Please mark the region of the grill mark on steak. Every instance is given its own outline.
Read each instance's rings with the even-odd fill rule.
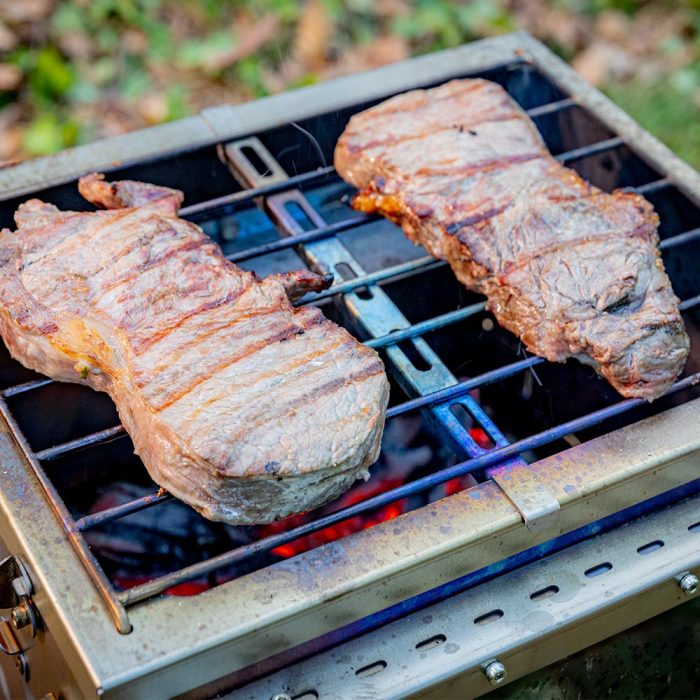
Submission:
[[[249,386],[253,386],[273,377],[291,373],[295,369],[306,366],[312,367],[305,374],[305,379],[314,372],[313,363],[338,350],[352,347],[352,341],[347,339],[341,339],[328,346],[316,348],[305,354],[301,354],[286,364],[277,366],[269,371],[259,371],[256,377],[251,378]],[[253,355],[267,349],[271,343],[256,344],[254,351],[243,353],[232,361],[218,368],[207,376],[202,376],[176,398],[157,410],[165,410],[182,401],[198,387],[210,381],[223,372],[236,364],[248,359]],[[204,409],[221,400],[226,396],[227,390],[225,389],[206,400],[197,403],[197,407],[191,416],[195,417]],[[307,329],[302,329],[301,333],[291,333],[282,340],[287,340],[303,334]],[[245,426],[247,431],[250,426]],[[324,368],[319,368],[321,372]]]
[[[390,103],[390,118],[382,104],[352,117],[335,150],[335,164],[339,175],[360,189],[352,206],[370,214],[377,212],[400,224],[409,238],[437,257],[447,260],[461,282],[484,295],[498,322],[519,336],[530,352],[561,362],[572,356],[592,364],[621,394],[652,400],[663,394],[681,372],[688,354],[689,341],[657,245],[658,218],[644,198],[622,192],[606,194],[557,162],[548,152],[533,123],[501,87],[483,80],[457,80],[431,90],[413,92]],[[452,125],[482,120],[475,140]],[[499,129],[487,122],[496,112]],[[402,137],[391,142],[392,130]]]
[[[401,135],[388,136],[387,138],[371,140],[362,145],[362,149],[373,149],[383,146],[394,145],[408,141],[415,140],[434,135],[440,132],[455,129],[462,133],[472,136],[478,135],[477,128],[484,124],[489,124],[510,121],[514,118],[510,114],[498,115],[476,121],[455,123],[447,125],[438,126],[433,129],[428,129],[420,135],[403,134]]]
[[[636,238],[641,238],[655,243],[657,239],[656,233],[646,224],[642,224],[630,231],[611,231],[593,236],[589,236],[576,239],[569,239],[561,243],[553,243],[543,247],[504,265],[500,277],[501,283],[505,283],[505,279],[511,273],[526,266],[536,258],[540,258],[547,255],[554,255],[565,249],[573,248],[590,244],[616,240],[623,238],[631,239]]]
[[[467,217],[457,222],[448,225],[445,229],[448,235],[457,235],[462,228],[469,227],[492,218],[501,213],[511,206],[510,202],[499,207],[493,208],[479,214]]]
[[[283,342],[303,333],[311,327],[323,323],[325,319],[316,317],[306,324],[291,324],[272,334],[243,347],[241,351],[228,357],[220,363],[211,368],[205,373],[200,374],[185,386],[172,393],[159,403],[154,405],[154,410],[161,411],[169,407],[189,394],[199,385],[210,380],[229,367],[276,343]],[[301,365],[305,364],[324,353],[323,352],[299,357],[298,364],[288,367],[280,368],[280,371],[287,371]],[[207,403],[211,403],[219,397],[215,397]]]
[[[476,173],[479,173],[486,169],[491,170],[504,169],[512,165],[531,161],[542,158],[542,153],[528,153],[510,156],[503,156],[476,162],[463,166],[446,167],[442,168],[428,165],[415,171],[414,175],[419,176],[431,177],[435,176],[448,177],[461,175],[467,177]]]
[[[346,390],[351,386],[359,385],[383,373],[383,365],[378,362],[343,377],[338,377],[316,386],[300,396],[289,402],[276,403],[273,410],[276,420],[288,419],[296,415],[300,408],[323,397],[327,397],[341,390]],[[269,418],[267,414],[262,414],[258,420],[249,422],[245,430],[232,436],[234,440],[239,440],[245,437],[249,440],[260,430],[264,428]]]
[[[210,341],[213,336],[236,327],[243,323],[247,323],[252,319],[260,319],[274,312],[269,308],[261,308],[249,313],[239,315],[235,318],[231,320],[227,320],[220,324],[215,322],[208,328],[199,331],[190,338],[179,344],[172,347],[166,348],[166,354],[174,362],[181,353],[195,348]],[[169,338],[171,334],[163,334],[148,348],[142,352],[136,354],[141,355],[148,350],[152,350],[158,343]],[[196,316],[192,316],[189,320],[196,318]],[[238,340],[235,337],[229,340]],[[201,316],[206,312],[202,312]]]
[[[66,216],[61,222],[65,227],[67,232],[65,238],[54,245],[50,245],[54,238],[50,236],[43,237],[44,230],[52,228],[51,222],[42,223],[39,227],[39,235],[42,245],[49,245],[45,252],[35,258],[31,259],[25,263],[26,268],[46,261],[50,258],[51,262],[61,259],[66,253],[80,244],[76,237],[75,231],[68,225],[72,219],[80,221],[80,212],[75,212],[70,216]],[[115,212],[115,219],[104,217],[99,221],[97,226],[88,227],[76,234],[78,238],[93,239],[99,234],[101,230],[129,216],[129,211]],[[21,227],[21,218],[15,215],[16,223]],[[29,254],[33,251],[29,249],[25,254]],[[63,211],[58,214],[64,216]]]
[[[227,304],[232,304],[244,294],[247,290],[243,288],[227,294],[220,298],[211,300],[193,309],[187,313],[181,315],[179,319],[172,324],[147,338],[137,340],[133,347],[135,356],[142,354],[155,343],[163,339],[191,318],[201,313],[215,309]],[[127,325],[123,325],[122,328],[127,328]]]
[[[142,264],[138,270],[134,270],[108,283],[103,284],[100,290],[101,292],[110,291],[116,288],[127,284],[137,279],[140,273],[166,263],[171,258],[182,253],[192,252],[205,247],[211,248],[212,244],[202,240],[190,240],[184,239],[181,246],[169,246],[164,252]],[[147,242],[142,246],[138,246],[138,248],[147,247]],[[136,246],[129,252],[133,252],[137,248]],[[103,271],[108,268],[102,268],[99,272]]]

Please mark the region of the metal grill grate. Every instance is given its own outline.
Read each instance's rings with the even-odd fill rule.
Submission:
[[[406,307],[406,326],[367,338],[367,344],[384,352],[395,375],[394,397],[398,397],[388,411],[387,420],[418,410],[429,412],[439,434],[455,451],[457,462],[335,512],[313,517],[303,524],[219,554],[124,591],[116,589],[87,545],[83,533],[144,509],[160,507],[172,497],[162,490],[103,511],[76,517],[63,500],[50,475],[51,463],[81,451],[80,458],[110,441],[127,438],[119,424],[53,444],[45,444],[51,431],[35,424],[46,419],[31,412],[32,401],[20,402],[53,384],[49,379],[29,379],[29,373],[10,368],[5,375],[25,378],[1,391],[0,407],[84,564],[101,592],[122,632],[131,628],[124,608],[159,594],[181,583],[257,557],[282,545],[466,475],[489,479],[489,468],[528,456],[553,453],[566,446],[562,440],[574,433],[583,441],[599,430],[608,430],[696,396],[700,373],[689,372],[670,389],[668,397],[650,406],[637,399],[621,400],[599,384],[594,403],[585,396],[573,402],[576,415],[556,414],[545,429],[530,430],[524,416],[520,429],[502,425],[498,413],[490,417],[470,395],[474,390],[495,387],[507,397],[509,381],[549,365],[539,357],[522,356],[458,381],[440,357],[446,345],[441,338],[457,338],[463,323],[486,316],[484,303],[476,299],[464,306],[465,290],[456,296],[460,307],[416,319]],[[388,231],[392,224],[352,212],[342,201],[348,190],[328,163],[337,137],[351,113],[369,106],[363,103],[349,110],[257,135],[264,147],[284,168],[297,174],[257,186],[238,189],[232,179],[226,183],[235,192],[201,200],[182,209],[180,215],[196,222],[221,243],[229,260],[252,268],[278,254],[296,255],[313,258],[313,247],[323,242],[342,241],[359,231]],[[667,179],[644,163],[620,135],[615,135],[528,63],[516,61],[479,74],[503,84],[536,122],[555,157],[605,189],[623,187],[642,193],[653,201],[662,216],[661,247],[688,326],[695,328],[700,300],[700,286],[688,266],[695,257],[687,250],[700,239],[700,211]],[[330,290],[303,298],[300,304],[321,304],[335,320],[343,320],[344,299],[373,289],[394,298],[414,280],[429,286],[436,277],[452,279],[446,265],[415,249],[406,259],[338,281]],[[418,352],[445,371],[443,384],[419,385],[408,375],[417,371],[398,345],[419,340]],[[277,223],[277,234],[268,214],[277,197],[303,191],[302,203],[312,209]],[[494,444],[488,449],[480,448],[449,409],[459,401]],[[132,166],[123,175],[162,182],[168,164],[149,164],[149,169]],[[591,370],[568,364],[543,379],[555,383],[567,372],[592,381]],[[360,313],[351,330],[366,333],[369,323]],[[210,148],[196,158],[216,160],[215,150]],[[36,195],[61,200],[61,190]],[[27,433],[41,431],[41,446]],[[307,145],[310,131],[316,146]],[[395,304],[404,308],[410,299]]]

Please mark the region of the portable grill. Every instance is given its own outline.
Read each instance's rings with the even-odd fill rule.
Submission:
[[[331,290],[303,298],[382,353],[393,385],[383,452],[368,483],[357,486],[333,505],[268,526],[240,528],[209,524],[150,483],[108,398],[78,385],[58,384],[24,369],[3,350],[0,367],[1,537],[7,557],[0,567],[3,694],[13,697],[204,698],[230,693],[233,698],[467,697],[477,695],[683,602],[695,594],[700,566],[700,337],[700,177],[536,41],[519,32],[236,107],[220,106],[190,118],[7,168],[0,173],[2,226],[11,226],[16,205],[34,195],[65,209],[88,209],[77,193],[75,178],[91,170],[178,188],[187,195],[180,215],[200,224],[234,262],[263,275],[309,265],[336,275]],[[407,242],[394,224],[351,211],[348,188],[330,166],[335,142],[352,114],[404,90],[477,75],[498,82],[528,111],[555,156],[603,189],[630,188],[647,196],[660,214],[663,256],[691,338],[692,354],[683,377],[658,401],[623,400],[591,370],[576,362],[556,366],[525,353],[515,337],[495,325],[481,299],[458,284],[448,267]],[[166,521],[179,524],[165,536],[157,530]]]

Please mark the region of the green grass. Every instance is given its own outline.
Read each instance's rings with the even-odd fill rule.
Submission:
[[[694,102],[692,94],[675,87],[673,77],[648,84],[637,81],[607,87],[605,91],[614,101],[638,121],[642,126],[655,135],[679,155],[696,168],[700,168],[700,106]]]

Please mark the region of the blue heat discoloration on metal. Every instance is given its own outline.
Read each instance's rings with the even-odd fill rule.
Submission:
[[[681,486],[617,512],[609,516],[526,550],[397,604],[350,624],[316,639],[303,646],[303,654],[297,649],[298,656],[289,655],[284,663],[291,663],[313,655],[366,633],[502,575],[565,549],[580,542],[681,501],[700,494],[700,478]]]

